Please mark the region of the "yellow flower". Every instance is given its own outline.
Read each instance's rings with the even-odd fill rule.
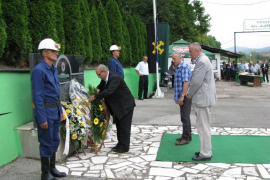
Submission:
[[[84,125],[84,123],[82,121],[80,124],[80,127],[83,127]]]
[[[66,113],[69,114],[71,111],[68,109],[66,109]]]
[[[103,130],[102,135],[105,135],[105,130]]]
[[[100,111],[103,111],[103,106],[101,105],[99,105]]]
[[[77,139],[77,135],[75,134],[72,135],[72,140],[73,140]]]
[[[65,115],[67,114],[63,113],[64,119],[65,120],[67,116]]]
[[[103,126],[103,122],[101,122],[100,125],[101,128]]]
[[[99,119],[97,118],[94,119],[94,123],[96,126],[99,122]]]
[[[80,117],[81,113],[79,110],[78,110],[76,111],[77,115],[79,115]]]

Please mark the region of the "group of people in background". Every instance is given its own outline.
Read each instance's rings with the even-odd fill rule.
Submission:
[[[233,80],[235,79],[235,75],[236,71],[237,70],[235,61],[231,62],[233,63],[229,62],[227,65],[225,62],[223,62],[221,71],[222,73],[221,72],[222,79],[224,79],[226,81],[230,81],[230,79],[234,79]]]
[[[238,68],[235,62],[235,61],[227,63],[224,61],[221,68],[221,73],[222,79],[224,79],[226,81],[234,80],[235,79],[235,75],[237,71],[241,73],[244,72],[252,73],[255,75],[263,75],[263,79],[264,83],[265,81],[269,82],[268,75],[268,70],[269,66],[266,61],[267,60],[263,60],[262,64],[260,66],[260,62],[258,61],[255,63],[254,64],[252,60],[248,63],[241,61],[239,65],[238,63]]]

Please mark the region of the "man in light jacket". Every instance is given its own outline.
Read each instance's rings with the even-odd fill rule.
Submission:
[[[192,77],[190,83],[190,87],[188,91],[188,97],[192,99],[192,104],[197,118],[196,123],[197,121],[197,129],[200,140],[200,152],[195,152],[196,157],[193,157],[192,160],[196,161],[211,160],[212,155],[211,134],[210,124],[211,122],[211,108],[216,102],[216,91],[213,71],[211,63],[209,59],[205,54],[201,52],[201,47],[199,43],[195,42],[190,44],[189,49],[189,53],[195,61],[196,65],[192,73]]]

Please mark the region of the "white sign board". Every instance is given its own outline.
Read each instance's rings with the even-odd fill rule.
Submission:
[[[252,20],[245,20],[245,29],[248,30],[255,30],[270,29],[270,19],[254,19]]]

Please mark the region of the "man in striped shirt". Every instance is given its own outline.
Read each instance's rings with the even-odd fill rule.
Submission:
[[[175,103],[179,105],[180,107],[180,113],[181,121],[183,125],[183,128],[182,137],[175,139],[179,142],[174,143],[177,145],[182,145],[187,144],[192,140],[191,133],[190,113],[191,109],[191,100],[186,97],[186,94],[188,89],[191,76],[191,71],[190,66],[183,61],[182,55],[180,52],[176,52],[172,54],[172,60],[176,66],[176,70],[174,84],[175,93],[174,96]]]

